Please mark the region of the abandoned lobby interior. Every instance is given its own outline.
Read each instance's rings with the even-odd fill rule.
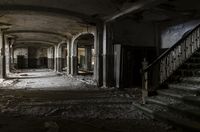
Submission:
[[[0,132],[183,132],[200,131],[200,0],[0,0]]]

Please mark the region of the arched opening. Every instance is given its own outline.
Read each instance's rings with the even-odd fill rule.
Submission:
[[[89,34],[84,34],[80,36],[76,39],[77,47],[77,73],[80,75],[93,75],[95,58],[94,55],[95,52],[94,47],[94,36],[95,35],[87,33]]]

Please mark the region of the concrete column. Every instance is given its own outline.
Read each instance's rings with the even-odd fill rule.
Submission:
[[[106,87],[111,87],[115,85],[114,76],[114,54],[112,41],[113,37],[112,39],[111,23],[106,23],[104,24],[103,39],[103,86]]]
[[[53,47],[51,47],[47,49],[48,65],[48,68],[51,69],[53,69],[54,65],[53,67],[54,63],[53,61],[54,57],[53,52]]]
[[[6,67],[6,76],[9,72],[10,74],[10,46],[11,40],[12,39],[5,37],[5,61],[6,65],[5,63]]]
[[[67,45],[67,75],[71,74],[71,56],[70,58],[71,54],[71,40],[68,40]]]
[[[120,79],[121,75],[121,69],[120,71],[121,67],[121,44],[115,44],[114,47],[114,70],[115,68],[114,73],[114,78],[116,83],[116,87],[118,88],[122,87],[119,85],[121,84],[120,80],[121,81]]]
[[[91,66],[92,52],[92,47],[91,46],[87,46],[86,48],[85,46],[85,52],[86,50],[85,55],[86,68],[89,72],[91,70]]]
[[[98,86],[102,86],[103,84],[103,60],[102,56],[103,50],[103,25],[102,23],[98,23],[96,29],[96,31],[94,37],[94,62],[95,60],[94,65],[94,79],[97,83]]]
[[[6,75],[5,68],[5,42],[4,35],[1,29],[0,31],[0,53],[1,51],[0,56],[0,79],[4,79]]]
[[[10,46],[10,70],[14,69],[14,49],[13,44],[14,46],[14,41],[13,41]]]
[[[77,51],[78,53],[77,48],[77,41],[72,41],[72,42],[71,46],[72,44],[71,53],[72,51],[71,56],[71,75],[77,75],[78,73],[78,58],[77,54],[78,56]]]
[[[54,71],[57,71],[57,45],[55,45],[54,48]]]
[[[60,72],[62,71],[62,47],[60,44],[57,48],[57,54],[56,61],[57,59],[56,63],[57,67],[56,65],[57,68],[57,71]]]

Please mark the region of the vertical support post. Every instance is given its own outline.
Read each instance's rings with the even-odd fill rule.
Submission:
[[[0,56],[0,79],[4,79],[5,77],[5,73],[6,75],[5,70],[5,42],[4,38],[5,40],[4,35],[2,29],[0,31],[0,53],[1,51]]]
[[[54,65],[54,53],[53,49],[54,51],[53,47],[49,47],[51,48],[48,48],[47,52],[48,56],[48,67],[49,69],[53,69]]]
[[[119,88],[121,87],[121,78],[120,80],[121,74],[121,69],[120,71],[121,67],[121,48],[122,48],[121,44],[115,44],[114,47],[114,53],[115,51],[114,56],[115,54],[114,59],[114,67],[115,71],[114,74],[115,72],[115,77],[116,87]]]
[[[71,53],[71,40],[72,39],[68,40],[67,45],[67,75],[71,74],[71,57],[70,59]]]
[[[57,45],[55,45],[54,48],[54,71],[57,71]]]
[[[57,59],[56,63],[57,71],[60,72],[62,71],[62,44],[60,43],[57,47],[57,56],[56,61]]]
[[[112,42],[113,36],[111,28],[111,23],[106,23],[104,24],[103,45],[103,86],[106,87],[111,87],[115,85],[114,76],[114,59],[113,46]]]
[[[98,23],[96,27],[96,31],[94,37],[94,51],[95,49],[94,58],[94,80],[96,80],[98,86],[102,86],[103,84],[103,61],[102,56],[103,48],[102,44],[103,46],[103,25],[102,23]]]
[[[78,55],[77,57],[78,53],[77,49],[78,51],[77,46],[77,41],[76,40],[72,41],[72,45],[71,43],[72,47],[71,52],[72,52],[71,55],[71,74],[74,76],[78,74]]]
[[[10,73],[10,48],[11,38],[9,38],[5,36],[4,40],[5,38],[5,59],[6,71],[6,75]]]
[[[86,60],[85,58],[86,64],[86,68],[89,72],[91,69],[91,65],[92,55],[92,51],[91,46],[87,46],[85,49],[86,53],[85,51],[86,55],[85,53]]]
[[[12,72],[12,69],[14,69],[14,48],[12,43],[10,46],[10,56],[11,54],[10,58],[10,62],[11,68],[10,66]]]
[[[144,73],[144,71],[147,67],[148,65],[148,61],[147,63],[146,58],[144,58],[144,61],[142,63],[142,73],[143,71],[142,75],[142,98],[144,105],[146,103],[145,99],[148,95],[148,91],[149,93],[148,88],[148,73],[146,70]]]

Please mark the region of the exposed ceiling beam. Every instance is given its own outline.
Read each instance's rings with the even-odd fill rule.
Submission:
[[[106,17],[105,18],[105,22],[109,22],[114,20],[127,14],[137,12],[141,10],[153,7],[162,3],[166,1],[167,0],[140,0],[138,1],[133,3],[129,8],[122,10],[121,11],[114,14],[110,16]]]

